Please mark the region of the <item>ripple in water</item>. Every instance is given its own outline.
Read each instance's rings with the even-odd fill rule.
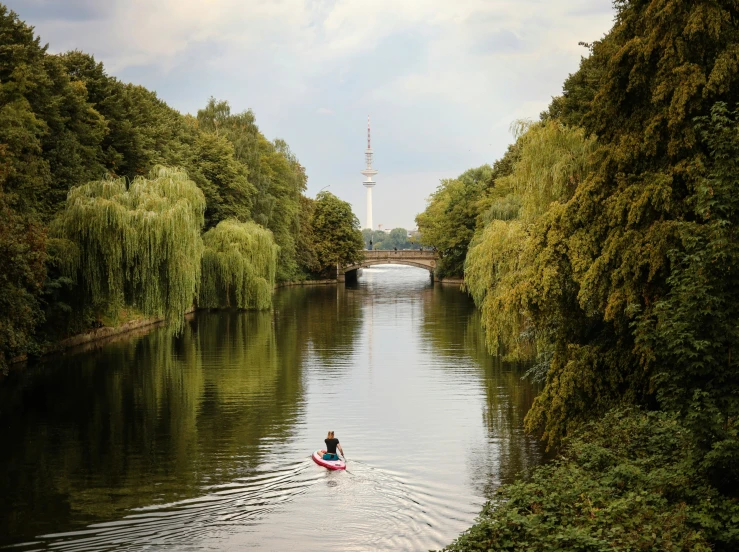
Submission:
[[[522,419],[536,392],[513,368],[500,364],[485,354],[478,317],[468,298],[456,289],[432,284],[426,271],[393,265],[365,270],[357,285],[280,289],[273,313],[199,313],[190,322],[184,335],[174,340],[164,330],[106,345],[98,350],[63,357],[10,376],[0,386],[0,413],[7,422],[0,430],[7,453],[0,460],[4,476],[0,486],[0,543],[14,550],[240,550],[246,548],[278,550],[423,550],[444,546],[471,523],[496,486],[542,460],[541,446],[522,433]],[[329,472],[309,459],[329,429],[335,430],[349,458],[347,472]]]

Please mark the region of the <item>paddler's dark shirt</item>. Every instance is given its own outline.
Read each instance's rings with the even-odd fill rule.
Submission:
[[[326,451],[327,453],[336,454],[337,450],[337,446],[339,442],[339,440],[335,438],[331,439],[325,439],[326,447]]]

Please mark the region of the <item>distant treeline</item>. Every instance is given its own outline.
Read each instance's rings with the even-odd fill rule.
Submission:
[[[421,249],[420,237],[417,232],[413,235],[405,229],[401,228],[395,228],[390,231],[362,229],[366,249],[370,249],[370,245],[373,250],[413,249]]]
[[[556,466],[539,470],[530,483],[504,488],[501,501],[486,508],[478,524],[451,548],[458,550],[739,550],[739,77],[739,12],[734,1],[699,2],[676,0],[617,0],[615,25],[603,39],[589,45],[578,71],[566,80],[563,92],[538,119],[515,124],[515,141],[500,160],[441,183],[417,221],[425,243],[435,247],[441,256],[440,271],[465,277],[466,286],[480,309],[490,352],[529,365],[528,375],[545,383],[526,419],[526,428],[565,454]]]
[[[284,140],[269,141],[260,131],[251,110],[233,115],[227,102],[211,99],[196,116],[180,114],[144,87],[124,83],[109,75],[91,55],[76,51],[51,56],[30,27],[0,4],[0,370],[13,355],[37,353],[45,343],[88,328],[138,314],[166,316],[177,330],[183,311],[191,305],[269,308],[274,283],[324,275],[339,261],[354,261],[364,247],[358,223],[348,204],[325,192],[314,201],[304,195],[307,179],[306,172]]]

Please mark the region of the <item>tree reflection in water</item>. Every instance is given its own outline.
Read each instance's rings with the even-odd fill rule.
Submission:
[[[493,360],[485,351],[475,308],[466,296],[451,288],[433,286],[421,270],[388,267],[371,270],[357,286],[294,287],[276,293],[273,312],[197,312],[177,339],[163,328],[109,343],[96,350],[60,357],[9,376],[0,386],[0,438],[4,447],[0,460],[0,545],[26,543],[31,547],[90,549],[196,543],[217,547],[230,535],[234,546],[325,548],[327,535],[312,541],[325,502],[339,500],[345,507],[325,514],[350,531],[334,535],[346,548],[425,549],[442,546],[468,525],[496,486],[542,458],[540,443],[522,434],[522,419],[537,390],[520,379],[520,370]],[[315,483],[332,480],[310,462],[308,454],[328,422],[340,422],[357,461],[353,476],[335,480],[334,487]]]
[[[470,473],[476,475],[470,481],[483,496],[492,497],[496,488],[502,483],[514,481],[516,475],[542,462],[544,455],[544,446],[534,437],[525,434],[523,430],[523,419],[539,390],[538,386],[522,378],[526,368],[510,363],[505,363],[487,353],[479,312],[470,298],[449,286],[436,285],[425,291],[424,304],[423,336],[432,344],[435,354],[446,355],[455,361],[445,365],[449,367],[459,366],[460,354],[468,359],[478,375],[480,386],[484,389],[486,400],[483,416],[489,435],[487,444],[473,444],[474,449],[467,459],[471,466]]]

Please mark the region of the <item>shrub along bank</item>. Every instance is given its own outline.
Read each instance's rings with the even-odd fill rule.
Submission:
[[[690,430],[681,425],[674,415],[625,408],[613,410],[602,419],[580,429],[565,445],[558,459],[533,471],[530,479],[502,487],[494,501],[487,503],[475,525],[444,550],[451,552],[474,551],[587,551],[597,552],[635,550],[708,552],[714,550],[735,551],[739,545],[739,505],[736,500],[724,496],[709,481]]]

